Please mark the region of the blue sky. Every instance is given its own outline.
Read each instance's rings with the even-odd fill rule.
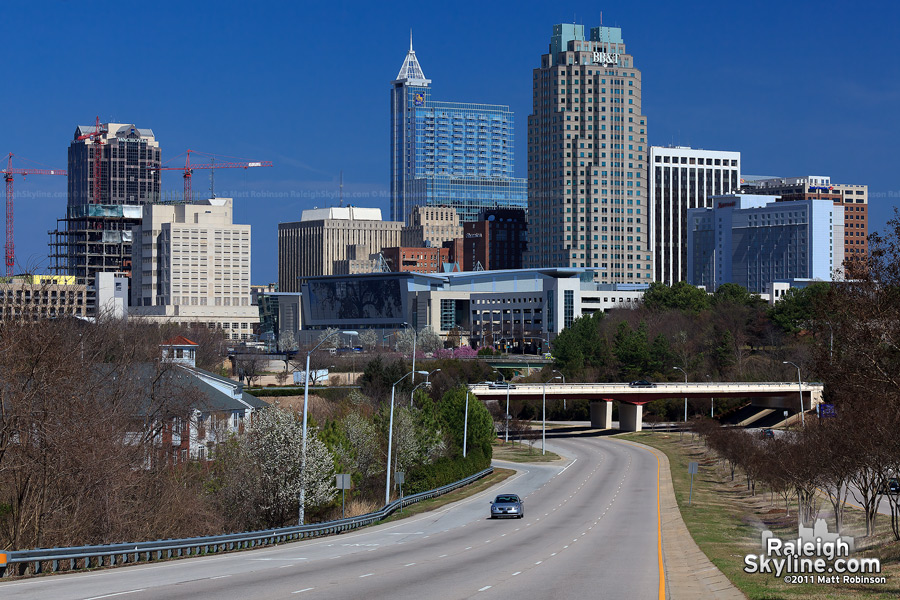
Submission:
[[[898,3],[788,2],[695,2],[569,3],[563,8],[544,2],[225,2],[4,2],[2,52],[5,58],[0,153],[12,152],[51,167],[66,168],[66,150],[76,125],[101,121],[126,122],[153,129],[167,160],[190,149],[275,162],[274,169],[217,171],[216,194],[236,196],[235,221],[253,225],[252,282],[277,281],[277,222],[298,220],[301,209],[336,203],[339,171],[344,170],[345,196],[355,204],[388,208],[389,84],[403,63],[411,27],[418,58],[439,100],[509,104],[516,114],[516,174],[526,176],[526,124],[531,105],[531,72],[547,49],[553,23],[576,21],[588,27],[602,24],[622,27],[627,48],[643,75],[643,99],[650,143],[742,151],[743,173],[789,176],[830,175],[835,182],[870,185],[870,230],[882,231],[900,200],[900,176],[892,163],[900,133],[900,41],[895,30],[900,14]],[[46,269],[48,232],[65,213],[65,178],[37,176],[16,180],[16,250],[20,264]],[[163,189],[181,191],[182,181],[177,171],[164,174]],[[208,190],[208,172],[194,174],[194,194]]]

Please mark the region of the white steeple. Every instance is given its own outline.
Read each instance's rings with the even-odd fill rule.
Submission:
[[[412,30],[410,30],[410,45],[409,50],[401,68],[395,81],[398,82],[404,82],[409,85],[418,86],[428,86],[432,81],[425,78],[423,71],[416,57],[412,41]]]

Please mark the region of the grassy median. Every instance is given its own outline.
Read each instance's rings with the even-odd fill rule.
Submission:
[[[512,462],[525,463],[553,462],[562,459],[558,454],[548,451],[542,455],[539,441],[533,446],[527,443],[517,442],[502,443],[498,440],[493,443],[492,450],[492,458]]]
[[[791,504],[786,511],[783,499],[757,486],[755,496],[747,489],[746,481],[739,470],[732,481],[731,473],[705,449],[702,440],[689,434],[654,432],[642,432],[619,436],[625,439],[642,443],[665,452],[669,460],[676,498],[683,518],[694,540],[711,561],[749,598],[763,600],[801,598],[832,599],[861,598],[900,598],[900,543],[896,542],[890,528],[890,516],[880,515],[876,523],[876,536],[864,537],[865,528],[861,511],[848,507],[845,513],[844,533],[855,537],[856,557],[876,557],[882,560],[881,575],[887,578],[886,584],[823,584],[813,583],[789,584],[771,574],[748,574],[743,571],[745,554],[760,554],[761,532],[768,529],[782,539],[797,539],[796,503]],[[829,531],[835,530],[830,503],[823,498],[819,516],[829,522]],[[692,503],[688,505],[690,482],[688,463],[692,461],[699,462],[699,472],[694,478]]]

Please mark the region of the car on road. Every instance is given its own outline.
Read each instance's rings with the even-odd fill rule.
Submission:
[[[763,430],[763,437],[766,438],[774,438],[775,436],[774,432],[772,429],[768,428]]]
[[[502,518],[507,517],[520,519],[524,517],[524,503],[519,496],[512,494],[499,494],[491,503],[490,516],[492,519],[497,518]]]
[[[512,384],[508,382],[502,381],[489,382],[489,387],[493,389],[514,389],[516,388],[515,384]]]
[[[629,386],[633,388],[653,388],[657,387],[657,384],[650,382],[646,380],[637,380],[629,383]]]
[[[883,483],[879,491],[880,494],[891,494],[893,495],[900,494],[900,480],[896,477],[891,477],[885,484]]]

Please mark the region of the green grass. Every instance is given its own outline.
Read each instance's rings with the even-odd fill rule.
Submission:
[[[540,444],[539,440],[532,448],[528,443],[523,442],[509,443],[505,444],[496,440],[492,447],[493,454],[491,458],[518,463],[529,463],[552,462],[562,459],[559,455],[549,451],[544,454],[541,453]]]
[[[702,442],[688,434],[653,432],[640,432],[619,437],[651,446],[664,452],[669,459],[676,498],[683,518],[694,540],[711,561],[749,598],[762,600],[802,598],[831,599],[862,598],[900,598],[900,545],[891,535],[889,517],[882,515],[876,523],[876,536],[864,538],[864,522],[860,511],[848,507],[845,513],[845,533],[855,536],[857,557],[877,557],[882,559],[882,575],[888,578],[884,585],[823,584],[787,584],[772,574],[748,574],[743,571],[743,557],[747,554],[760,554],[760,532],[766,528],[782,539],[795,538],[797,534],[796,505],[790,506],[790,515],[785,514],[784,503],[777,494],[774,498],[758,485],[756,496],[747,491],[746,480],[738,470],[732,482],[731,475],[711,454],[706,452]],[[698,462],[700,471],[694,478],[692,504],[688,505],[690,482],[688,463],[692,461]],[[831,530],[835,527],[829,513],[830,506],[825,499],[819,516],[828,520]]]

